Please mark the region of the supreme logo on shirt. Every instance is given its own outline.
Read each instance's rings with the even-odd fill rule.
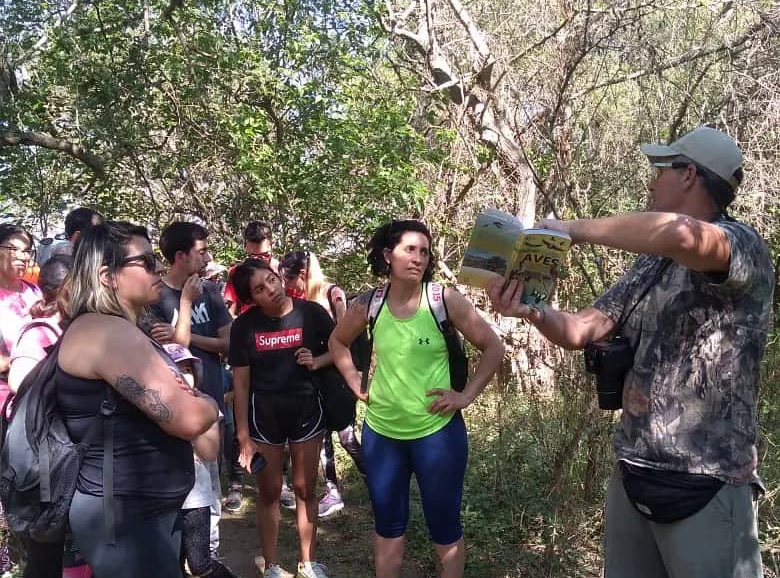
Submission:
[[[277,349],[283,349],[303,346],[303,332],[301,327],[287,330],[272,332],[255,333],[255,342],[257,351],[265,351]]]

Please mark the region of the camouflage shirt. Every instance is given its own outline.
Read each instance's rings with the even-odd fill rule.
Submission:
[[[710,475],[736,485],[756,480],[757,453],[756,406],[760,364],[767,336],[774,283],[772,265],[766,244],[754,230],[736,221],[722,219],[714,222],[725,231],[730,242],[731,256],[728,274],[713,275],[697,272],[673,262],[656,278],[666,259],[642,254],[619,281],[594,302],[594,306],[618,324],[628,317],[620,332],[630,341],[635,353],[634,365],[625,378],[622,420],[614,438],[616,457],[647,467]],[[650,284],[652,288],[629,316],[631,308]]]

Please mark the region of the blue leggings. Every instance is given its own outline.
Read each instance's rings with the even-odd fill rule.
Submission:
[[[409,517],[409,490],[411,474],[415,475],[420,491],[425,519],[433,542],[440,545],[448,545],[460,540],[462,536],[460,514],[463,486],[468,453],[468,443],[466,430],[462,415],[458,412],[443,429],[422,438],[411,440],[397,440],[380,435],[364,423],[362,439],[362,461],[367,474],[367,482],[375,519],[375,531],[380,537],[393,538],[402,536],[405,532]]]

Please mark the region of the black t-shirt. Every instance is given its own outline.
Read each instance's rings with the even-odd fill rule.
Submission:
[[[208,281],[202,281],[202,295],[192,304],[191,313],[191,332],[200,336],[216,338],[220,328],[229,325],[232,320],[217,285]],[[203,369],[203,382],[198,384],[198,388],[214,398],[220,407],[224,412],[224,393],[222,364],[219,354],[203,350],[190,345],[189,350],[202,361]],[[181,296],[182,292],[163,283],[163,288],[160,300],[149,308],[152,313],[174,326],[178,319]]]
[[[250,366],[250,391],[255,392],[282,392],[294,394],[308,394],[314,391],[310,371],[296,362],[295,351],[302,347],[310,349],[315,357],[325,353],[328,347],[327,343],[334,324],[325,309],[317,303],[293,299],[293,311],[282,317],[270,317],[261,312],[258,307],[254,307],[242,314],[235,320],[231,329],[229,364],[239,367]]]

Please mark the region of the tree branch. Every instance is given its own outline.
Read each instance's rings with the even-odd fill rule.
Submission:
[[[31,57],[46,46],[50,42],[50,37],[48,31],[44,30],[41,36],[31,48],[26,51],[18,58],[12,61],[11,65],[14,70],[28,61]],[[51,26],[52,31],[61,26],[64,21],[75,11],[79,4],[80,0],[74,0],[63,14],[58,14],[54,17],[54,21]]]
[[[162,18],[165,20],[171,20],[173,15],[175,11],[183,7],[183,0],[170,0],[168,4],[163,13]]]
[[[46,133],[29,131],[28,132],[10,131],[8,132],[0,133],[0,147],[17,146],[21,145],[32,146],[37,146],[65,153],[79,160],[89,167],[100,178],[105,178],[105,162],[102,158],[92,154],[79,145],[65,140],[56,138]]]
[[[466,30],[473,44],[484,61],[487,61],[492,58],[492,53],[486,42],[484,34],[474,23],[468,11],[459,0],[448,0],[449,3],[458,20]]]
[[[765,14],[761,16],[761,21],[752,26],[746,33],[729,43],[724,43],[717,46],[706,48],[698,48],[668,60],[657,66],[641,69],[632,73],[611,79],[588,88],[573,95],[572,100],[578,99],[600,89],[647,76],[721,52],[728,51],[735,53],[741,52],[746,49],[749,42],[762,33],[767,33],[771,36],[778,36],[777,24],[776,20],[778,16]]]

